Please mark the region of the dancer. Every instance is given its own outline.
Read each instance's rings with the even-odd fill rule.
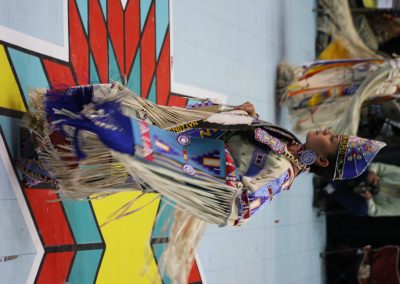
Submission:
[[[206,222],[222,225],[238,225],[247,220],[273,199],[280,191],[289,189],[295,177],[302,171],[310,171],[329,179],[348,179],[360,175],[385,143],[349,136],[335,135],[328,131],[314,131],[307,134],[306,142],[302,144],[295,135],[280,127],[258,119],[251,103],[246,103],[228,112],[211,112],[211,102],[186,108],[159,106],[137,96],[120,84],[74,87],[64,93],[48,92],[37,94],[35,100],[39,111],[32,113],[33,130],[36,134],[40,161],[49,174],[57,180],[60,191],[65,197],[80,198],[129,190],[139,190],[143,192],[158,192],[170,199],[178,206]]]
[[[31,98],[35,110],[30,113],[27,123],[32,132],[37,155],[36,160],[46,172],[46,180],[53,180],[59,190],[61,197],[74,199],[97,198],[123,191],[139,191],[145,193],[158,193],[174,204],[173,222],[168,247],[163,256],[163,263],[169,276],[179,282],[184,282],[190,270],[194,250],[208,223],[237,226],[247,221],[274,199],[281,191],[288,190],[299,173],[309,171],[330,179],[340,180],[356,177],[366,169],[384,143],[352,136],[336,135],[328,131],[314,131],[308,133],[305,143],[301,143],[297,137],[285,129],[259,119],[252,104],[246,103],[237,107],[226,106],[208,101],[185,107],[170,107],[157,105],[138,96],[120,84],[105,84],[103,85],[80,86],[64,91],[36,91]],[[135,200],[130,200],[110,217],[111,221],[136,212],[140,208],[134,208]],[[23,160],[20,168],[33,178],[38,178]]]

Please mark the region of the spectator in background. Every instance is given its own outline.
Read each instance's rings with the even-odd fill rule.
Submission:
[[[329,195],[331,200],[335,200],[356,215],[363,216],[367,215],[372,217],[387,216],[400,216],[400,167],[382,163],[372,163],[368,171],[361,175],[357,179],[350,181],[336,181],[328,184],[324,189]]]
[[[400,216],[400,167],[381,163],[372,163],[369,169],[368,176],[367,178],[370,183],[379,187],[379,194],[373,195],[368,191],[359,194],[367,201],[368,207],[368,215],[373,217],[384,216]]]

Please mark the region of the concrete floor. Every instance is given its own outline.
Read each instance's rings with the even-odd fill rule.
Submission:
[[[194,94],[200,97],[216,96],[225,100],[231,104],[238,104],[249,100],[254,103],[261,118],[290,127],[286,110],[282,110],[278,119],[274,91],[277,64],[283,59],[292,64],[300,64],[314,59],[314,44],[316,32],[316,24],[315,15],[312,11],[314,4],[313,0],[257,1],[223,0],[216,1],[176,0],[172,2],[172,33],[173,79],[172,90],[178,93]],[[241,228],[221,228],[210,226],[201,242],[199,254],[207,284],[228,283],[266,283],[271,284],[308,283],[323,283],[324,273],[319,254],[324,248],[326,236],[324,217],[316,217],[316,213],[312,208],[312,196],[311,175],[302,174],[288,192],[283,192],[260,214]]]

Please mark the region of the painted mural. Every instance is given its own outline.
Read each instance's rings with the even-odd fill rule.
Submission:
[[[94,83],[122,82],[135,92],[159,104],[184,106],[188,102],[184,98],[171,94],[169,10],[169,0],[101,0],[23,1],[26,5],[16,6],[14,2],[21,1],[0,0],[1,7],[6,7],[8,14],[0,15],[0,122],[2,130],[1,141],[5,142],[1,151],[5,166],[0,167],[1,182],[13,190],[26,224],[20,231],[28,230],[31,234],[32,244],[27,244],[25,259],[23,254],[8,252],[0,256],[0,274],[14,265],[16,271],[20,268],[21,274],[4,276],[9,281],[20,279],[36,283],[171,283],[167,275],[160,275],[157,262],[168,240],[168,231],[162,228],[172,208],[158,200],[137,213],[100,227],[113,211],[135,197],[137,193],[121,193],[98,200],[86,201],[53,201],[60,198],[54,188],[43,186],[28,189],[22,182],[12,163],[19,153],[19,126],[23,115],[29,108],[29,90],[34,87],[55,88]],[[188,283],[202,283],[201,276],[195,262]],[[149,194],[140,202],[147,203],[155,197]],[[23,273],[20,260],[29,266]],[[0,217],[0,225],[6,224],[5,218]],[[0,192],[0,202],[7,199]],[[31,6],[34,1],[39,7]]]

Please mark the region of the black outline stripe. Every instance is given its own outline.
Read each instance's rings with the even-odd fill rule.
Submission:
[[[69,63],[71,67],[72,67],[72,63],[71,60],[72,56],[71,49],[71,28],[70,30],[71,24],[71,18],[70,1],[74,1],[76,0],[68,0],[68,6],[67,4],[68,14],[68,36],[69,46],[68,44],[69,50]],[[73,79],[76,85],[78,83],[77,76],[74,68],[71,68],[70,67]],[[78,10],[79,17],[80,19],[80,15]],[[77,6],[76,2],[75,2],[75,6]],[[82,27],[83,29],[83,26]]]
[[[170,80],[170,88],[166,103],[166,105],[168,105],[171,97],[172,78],[171,65],[171,48],[170,49],[169,47],[168,53],[168,57]],[[170,7],[171,3],[169,2],[173,0],[168,0],[168,24],[166,32],[170,32],[170,16],[171,14]],[[169,33],[169,42],[170,48],[171,46],[171,33]],[[160,55],[163,49],[163,45],[162,45],[160,53]]]
[[[154,79],[154,75],[157,67],[156,45],[156,34],[155,9],[155,0],[152,0],[146,16],[146,18],[143,26],[143,30],[140,31],[140,47],[142,47],[142,38],[148,24],[148,21],[150,21],[150,12],[154,5],[154,32],[155,36],[154,41],[155,55],[154,53],[155,62],[155,66],[150,82],[150,86],[149,84],[148,89],[144,97],[145,98],[147,99],[149,95],[151,88],[152,83]],[[141,52],[141,62],[140,60],[141,66],[141,70],[140,68],[141,76],[141,92],[142,94],[143,87],[142,80],[143,76],[142,71],[142,58],[143,52]],[[157,99],[157,92],[156,94],[156,101]]]
[[[150,11],[151,11],[153,5],[153,3],[155,7],[155,0],[152,0],[150,4],[149,8],[146,15],[146,18],[143,24],[143,29],[142,31],[141,25],[141,21],[139,22],[140,26],[140,38],[141,40],[145,29],[147,25],[147,23],[149,20]],[[140,19],[139,19],[140,21],[142,17],[140,9],[140,2],[139,4],[139,9]]]
[[[15,110],[2,107],[0,107],[0,115],[9,117],[19,119],[21,119],[25,113],[26,112],[23,112]]]
[[[104,15],[102,6],[100,2],[98,0],[87,0],[88,2],[88,29],[87,40],[89,48],[90,53],[89,56],[89,68],[90,70],[90,55],[92,55],[93,59],[94,66],[95,66],[98,78],[99,81],[95,83],[108,83],[110,82],[109,73],[109,58],[108,38],[109,40],[108,24],[106,20]],[[99,70],[100,70],[99,66],[96,61],[97,60],[95,56],[92,48],[90,32],[91,28],[90,29],[91,15],[92,14],[91,10],[92,5],[90,4],[92,1],[96,1],[98,4],[102,17],[104,25],[105,25],[107,41],[106,43],[107,57],[107,61],[106,65],[107,71],[107,82],[102,82]],[[107,0],[105,9],[106,9],[105,13],[108,14],[108,0]],[[89,83],[93,83],[90,79],[91,72],[89,71]]]
[[[119,66],[117,55],[115,51],[115,46],[109,30],[109,23],[108,19],[110,18],[109,15],[108,4],[107,7],[107,26],[106,24],[108,38],[113,50],[113,54],[116,62],[117,64],[118,72],[122,81],[123,78],[125,74],[121,74],[125,72],[125,36],[124,32],[125,28],[124,23],[125,25],[125,12],[122,6],[122,4],[120,0],[116,2],[118,2],[122,11],[122,20],[123,28],[122,26],[123,35],[121,40],[123,41],[123,57],[124,55],[123,62],[123,68],[122,70],[120,64]],[[109,74],[110,72],[110,63],[109,65]],[[110,56],[109,52],[107,56]],[[107,2],[112,0],[110,0],[107,0]],[[110,82],[110,77],[109,80]]]
[[[174,92],[171,92],[171,95],[185,98],[186,98],[190,97],[187,95]]]
[[[49,87],[53,87],[52,86],[50,79],[50,75],[49,75],[47,70],[45,66],[44,60],[45,60],[47,59],[39,58],[40,62],[42,66],[42,68],[44,72],[47,82]]]
[[[64,67],[69,68],[70,72],[71,72],[72,78],[75,86],[77,83],[74,71],[74,69],[71,63],[70,62],[66,63],[62,63],[54,61],[49,59],[43,58],[39,58],[39,59],[41,62],[44,73],[46,77],[47,82],[51,88],[55,88],[56,87],[51,84],[54,83],[50,79],[51,76],[49,74],[44,62],[45,60],[49,62],[58,64],[63,66]],[[71,86],[65,83],[58,82],[59,84],[60,85],[56,86],[57,88],[64,87],[71,87]],[[68,74],[66,73],[61,73],[66,75]]]
[[[161,280],[162,284],[165,284],[164,278],[166,274],[161,271],[160,269],[159,262],[158,258],[157,258],[154,250],[154,246],[152,245],[151,244],[151,249],[153,256],[153,258],[157,267],[157,270]],[[168,277],[168,274],[167,275]]]
[[[92,201],[88,200],[87,203],[88,201],[91,211],[91,212],[94,218],[96,226],[102,242],[104,246],[102,253],[99,259],[95,275],[94,279],[94,283],[96,283],[101,266],[107,247],[105,240],[101,231],[100,227],[98,223],[98,220],[93,207]]]
[[[152,245],[157,244],[165,244],[169,242],[169,237],[160,237],[158,238],[153,238],[151,239],[151,243]]]
[[[127,77],[128,81],[130,77],[132,72],[136,57],[137,57],[138,50],[141,48],[141,40],[142,36],[141,27],[141,21],[140,4],[140,0],[136,0],[139,2],[139,8],[138,6],[139,12],[139,20],[138,18],[139,27],[138,25],[139,31],[139,36],[135,50],[132,63],[130,67],[127,75]],[[124,33],[124,38],[125,48],[126,46],[126,38]],[[126,8],[128,6],[130,2],[133,2],[130,0],[128,0]],[[141,91],[141,79],[140,81],[140,93]],[[124,20],[125,18],[125,12],[124,14]],[[141,70],[141,64],[140,66],[140,72]],[[125,60],[126,62],[126,58],[125,56]],[[141,58],[140,61],[141,63]],[[126,70],[125,71],[126,73]]]
[[[44,265],[45,259],[46,261],[47,255],[48,254],[45,250],[44,253],[42,257],[41,262],[37,271],[37,273],[35,277],[34,283],[37,283],[38,281],[38,279],[41,274],[42,269]]]
[[[76,251],[74,251],[69,267],[67,274],[65,278],[65,279],[68,283],[71,273],[75,260],[76,257],[78,252]]]
[[[33,211],[30,205],[29,199],[27,197],[22,182],[17,174],[17,170],[14,163],[12,162],[11,158],[12,156],[10,151],[8,147],[7,141],[5,138],[4,132],[3,131],[1,125],[0,126],[0,135],[3,140],[4,144],[5,144],[7,153],[10,160],[16,177],[19,184],[19,186],[22,192],[26,203],[28,208],[31,215],[31,219],[32,219],[36,229],[36,231],[40,239],[42,247],[44,247],[44,242],[42,237],[38,228],[38,225],[35,218],[34,217]]]
[[[157,81],[158,81],[156,77],[158,64],[157,51],[157,26],[156,1],[154,0],[154,47],[155,65],[149,90],[146,98],[148,98],[150,94],[150,92],[152,88],[153,83],[154,83],[155,91],[155,103],[157,104],[159,100],[158,101],[157,85]],[[165,40],[165,34],[164,36],[163,43]],[[160,53],[161,55],[162,48],[160,49]]]
[[[16,83],[20,93],[20,97],[22,98],[23,103],[26,110],[27,112],[29,109],[29,107],[25,99],[25,96],[19,80],[19,78],[17,75],[17,73],[10,55],[8,51],[8,47],[4,47],[6,46],[3,47],[11,69]]]
[[[0,44],[6,47],[18,50],[19,51],[36,57],[50,60],[63,64],[68,63],[68,61],[66,61],[53,57],[37,52],[23,48],[14,44],[12,44],[0,39]]]
[[[90,78],[89,77],[90,70],[89,43],[86,36],[85,30],[78,5],[76,1],[74,0],[69,0],[68,3],[68,24],[70,28],[69,30],[69,34],[68,36],[70,44],[69,47],[69,58],[70,58],[69,62],[71,65],[71,71],[76,85],[80,84],[76,73],[77,73],[71,61],[72,56],[71,49],[71,41],[72,43],[71,36],[72,36],[71,29],[71,19],[70,15],[71,15],[70,5],[71,1],[74,1],[74,4],[76,8],[77,16],[78,16],[81,30],[83,32],[85,39],[86,37],[86,42],[88,47],[87,51],[88,57],[87,81],[89,82]]]
[[[162,283],[165,283],[163,276],[164,274],[160,269],[158,261],[160,260],[156,257],[155,249],[155,245],[163,245],[161,244],[167,245],[169,241],[169,237],[159,237],[155,238],[151,237],[149,241],[153,256],[153,258],[157,266],[157,269],[159,273]],[[162,205],[163,206],[172,206],[167,203],[163,202],[163,197],[160,201],[158,206],[156,215],[151,232],[151,236],[153,236],[155,228],[158,223],[158,218],[160,213],[165,214],[165,212],[161,212]],[[170,223],[169,226],[172,226],[172,223]]]
[[[76,244],[62,245],[50,246],[46,246],[45,249],[47,253],[70,252],[71,251],[75,252],[91,250],[97,250],[104,249],[105,247],[104,243],[85,243],[83,244]]]
[[[123,16],[123,36],[123,66],[123,76],[124,76],[123,78],[121,77],[124,81],[125,84],[126,73],[126,29],[125,31],[126,23],[125,10],[122,6],[122,2],[121,5]],[[125,8],[128,7],[128,3],[129,5],[128,1],[125,6]]]
[[[155,77],[157,76],[157,72],[160,60],[163,53],[166,42],[167,35],[169,32],[169,24],[168,24],[165,32],[164,35],[163,41],[161,46],[160,53],[158,60],[157,59],[156,64],[153,76]],[[171,70],[170,53],[170,48],[168,51],[168,68],[170,75],[170,86],[169,91],[166,102],[166,104],[167,106],[170,100],[171,90],[171,78],[172,78],[171,74]],[[158,92],[157,94],[157,99],[158,97]],[[156,85],[156,89],[157,91],[157,87]]]
[[[57,203],[59,203],[65,219],[67,224],[67,226],[69,230],[74,244],[77,244],[76,239],[73,232],[71,225],[69,221],[69,219],[64,206],[64,204],[61,200]],[[58,198],[61,198],[59,193],[57,191],[56,195],[57,193]]]
[[[154,244],[162,244],[160,243],[153,243],[153,239],[157,239],[158,238],[153,238],[151,237],[149,241],[154,260],[156,264],[158,273],[163,284],[165,283],[164,279],[163,278],[163,274],[161,270],[160,269],[158,261],[154,248]],[[158,216],[160,212],[160,208],[161,208],[163,202],[163,198],[161,198],[159,203],[153,224],[151,232],[151,236],[153,236],[155,227],[156,227]]]
[[[127,79],[129,80],[133,70],[133,66],[134,66],[136,60],[137,54],[138,53],[141,46],[140,45],[140,38],[139,38],[136,48],[133,58],[133,60],[127,75]],[[141,69],[141,64],[140,67]],[[141,62],[141,59],[140,60]],[[141,80],[140,81],[141,83]]]

